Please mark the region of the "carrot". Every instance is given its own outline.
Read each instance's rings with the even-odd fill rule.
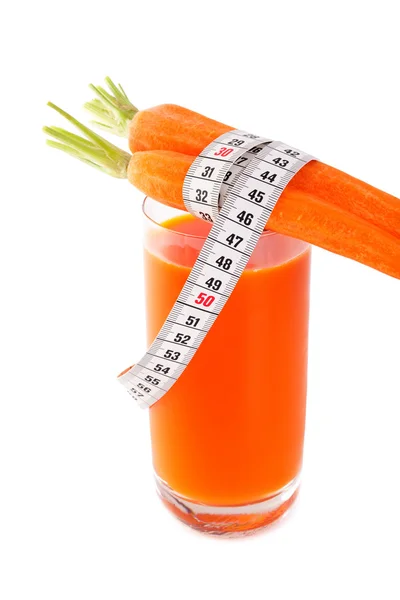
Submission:
[[[209,143],[224,133],[234,129],[188,109],[172,104],[166,104],[138,112],[132,120],[129,126],[129,147],[132,152],[155,149],[171,150],[194,156],[199,155]]]
[[[360,262],[392,276],[400,279],[400,239],[344,209],[322,200],[312,191],[307,193],[296,189],[291,182],[283,192],[268,222],[268,228],[281,233],[290,235]],[[187,172],[194,159],[191,155],[165,150],[141,151],[131,155],[115,146],[82,124],[67,113],[53,104],[48,104],[77,127],[86,136],[84,138],[57,127],[45,127],[44,131],[55,140],[48,140],[49,145],[66,152],[90,165],[118,178],[127,178],[140,190],[160,201],[185,210],[182,195],[182,185]]]
[[[98,111],[100,105],[106,116],[107,130],[127,136],[131,152],[150,150],[168,150],[196,156],[214,139],[233,128],[176,105],[167,104],[140,111],[132,105],[122,88],[114,85],[110,78],[105,78],[111,93],[99,86],[90,86],[99,97],[84,105],[88,110],[102,118]],[[321,162],[313,161],[300,170],[289,186],[308,194],[312,193],[315,198],[343,209],[400,238],[400,202],[397,198]]]
[[[295,176],[289,185],[299,192],[304,192],[355,215],[376,226],[400,239],[400,203],[399,199],[337,169],[317,161],[313,161],[304,166]]]
[[[377,227],[368,223],[357,216],[329,203],[317,200],[313,194],[297,190],[290,185],[287,185],[270,217],[266,228],[310,243],[335,253],[355,260],[400,279],[400,240]],[[182,210],[186,210],[182,197],[182,188],[184,179],[189,168],[193,161],[193,157],[169,151],[156,150],[137,152],[132,156],[128,168],[128,179],[138,189],[155,199]]]
[[[130,182],[141,191],[152,198],[170,206],[182,210],[186,210],[183,200],[182,190],[183,182],[187,172],[193,161],[193,157],[188,155],[183,154],[170,151],[156,150],[158,151],[144,151],[133,154],[127,169],[127,177]]]
[[[118,135],[128,137],[129,147],[132,152],[155,149],[172,150],[196,156],[212,141],[219,136],[234,128],[213,120],[193,111],[174,104],[165,104],[141,111],[131,104],[126,94],[121,86],[116,86],[108,76],[106,80],[110,93],[100,86],[89,85],[91,89],[97,94],[97,98],[85,104],[85,108],[97,117],[94,124]]]

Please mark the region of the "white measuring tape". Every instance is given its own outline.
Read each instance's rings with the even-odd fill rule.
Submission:
[[[239,130],[233,130],[217,138],[195,159],[187,173],[183,187],[183,196],[186,207],[191,214],[214,223],[184,286],[157,337],[141,360],[119,377],[119,381],[125,386],[141,407],[149,407],[159,400],[174,384],[191,360],[227,301],[245,268],[262,232],[282,192],[296,173],[314,157],[282,143],[250,134]]]

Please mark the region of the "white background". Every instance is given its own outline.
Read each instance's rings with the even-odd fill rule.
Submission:
[[[138,409],[114,377],[145,350],[141,244],[141,194],[124,181],[109,178],[45,146],[41,125],[62,122],[45,104],[50,99],[83,119],[82,102],[91,98],[88,82],[100,83],[107,74],[123,84],[134,103],[143,108],[173,101],[237,127],[283,140],[400,197],[398,59],[398,22],[396,2],[224,2],[43,2],[9,3],[2,16],[1,256],[0,535],[0,597],[4,600],[89,600],[173,597],[178,599],[231,598],[399,598],[399,417],[400,282],[346,259],[315,248],[313,262],[308,413],[303,484],[297,506],[283,522],[252,538],[229,540],[201,536],[175,521],[159,503],[153,487],[147,413]]]

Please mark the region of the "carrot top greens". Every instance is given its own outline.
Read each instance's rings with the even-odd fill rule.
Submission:
[[[127,137],[130,122],[139,110],[131,103],[124,90],[120,84],[116,85],[108,76],[105,80],[109,89],[109,92],[102,87],[91,84],[89,87],[96,93],[97,97],[83,106],[97,118],[91,123],[121,137]]]
[[[48,105],[60,114],[82,132],[86,137],[79,136],[59,127],[44,127],[42,130],[52,138],[47,140],[48,145],[65,152],[89,165],[117,178],[126,178],[128,165],[131,155],[111,143],[91,130],[53,103],[49,102]]]

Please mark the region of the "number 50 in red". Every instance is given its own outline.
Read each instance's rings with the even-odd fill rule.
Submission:
[[[205,292],[201,292],[198,296],[194,301],[197,304],[201,304],[205,307],[207,307],[211,306],[215,299],[215,297],[211,295],[208,296]]]

